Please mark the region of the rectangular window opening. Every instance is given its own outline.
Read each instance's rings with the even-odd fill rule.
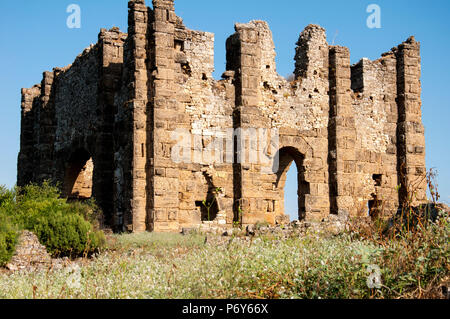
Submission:
[[[177,51],[184,52],[184,41],[179,40],[175,40],[174,43],[174,47]]]
[[[373,175],[373,179],[375,182],[375,186],[382,186],[382,174],[375,174]]]

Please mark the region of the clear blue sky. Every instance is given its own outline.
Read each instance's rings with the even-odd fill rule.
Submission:
[[[278,73],[288,76],[293,70],[294,64],[293,60],[295,43],[304,27],[311,23],[319,24],[327,30],[329,42],[350,47],[352,64],[364,57],[375,59],[413,34],[422,45],[423,120],[426,128],[427,168],[434,167],[439,171],[439,183],[442,200],[450,201],[449,133],[450,107],[450,59],[447,54],[450,50],[450,0],[429,1],[399,0],[394,1],[380,0],[311,1],[295,0],[232,0],[222,1],[200,0],[176,0],[176,11],[189,28],[212,32],[216,34],[216,79],[225,69],[225,39],[234,32],[234,22],[247,22],[253,19],[266,20],[272,29],[277,52]],[[12,1],[0,1],[0,32],[2,43],[0,54],[1,73],[0,86],[2,92],[0,115],[0,184],[14,186],[16,179],[16,168],[20,131],[20,89],[40,82],[43,71],[70,64],[83,49],[96,41],[100,28],[110,28],[116,26],[127,32],[127,0],[17,0]],[[373,2],[381,7],[381,29],[369,29],[366,25],[366,7]],[[82,29],[69,29],[66,25],[68,4],[77,4],[81,7]],[[296,183],[295,172],[291,169],[289,178],[287,212],[296,210]]]

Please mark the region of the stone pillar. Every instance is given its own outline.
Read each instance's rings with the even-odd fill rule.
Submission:
[[[390,52],[383,55],[381,61],[383,66],[382,71],[384,94],[383,99],[386,112],[386,122],[384,128],[384,133],[390,137],[388,146],[385,153],[381,155],[381,162],[379,165],[379,172],[383,175],[381,179],[381,185],[376,185],[377,200],[382,200],[382,206],[385,210],[384,215],[397,211],[399,204],[399,199],[397,187],[399,185],[397,169],[397,135],[398,109],[396,100],[397,94],[397,61],[394,53]]]
[[[150,191],[152,197],[149,202],[151,209],[149,216],[149,224],[150,230],[158,232],[179,231],[178,215],[179,209],[179,172],[177,164],[172,161],[171,150],[175,143],[171,137],[171,132],[184,120],[180,117],[185,113],[176,97],[184,92],[174,83],[176,66],[175,55],[175,26],[179,20],[175,13],[173,0],[153,0],[153,15],[151,25],[151,36],[150,59],[152,66],[150,99],[151,103],[149,135],[152,143],[148,145],[151,153],[150,166],[151,184]]]
[[[147,160],[146,148],[147,142],[147,108],[148,98],[147,83],[148,79],[147,72],[147,48],[148,26],[148,10],[144,0],[135,0],[129,2],[129,26],[128,30],[129,44],[129,49],[134,54],[128,66],[133,85],[130,85],[128,108],[132,110],[133,131],[132,142],[133,146],[132,175],[132,196],[131,200],[132,220],[132,231],[137,232],[141,232],[146,230],[147,212],[147,172],[146,168]]]
[[[39,157],[37,170],[38,172],[35,179],[37,183],[41,183],[47,180],[53,180],[54,158],[54,148],[56,124],[55,113],[54,95],[55,79],[57,72],[44,72],[41,87],[40,105],[41,105],[39,116],[39,136],[38,149]]]
[[[263,176],[260,163],[256,161],[255,155],[261,146],[261,141],[257,142],[255,138],[259,128],[271,128],[271,120],[263,115],[259,107],[261,101],[262,71],[262,65],[263,37],[271,35],[267,22],[259,21],[253,21],[247,24],[235,24],[236,35],[230,37],[228,44],[229,48],[228,65],[235,68],[236,84],[236,103],[234,119],[234,126],[241,129],[241,133],[237,137],[237,157],[234,165],[235,209],[235,220],[242,218],[243,225],[267,221],[274,223],[267,215],[267,207],[265,207],[264,194],[260,187]],[[231,50],[235,51],[231,56]]]
[[[119,89],[120,80],[122,76],[123,60],[123,47],[126,36],[126,34],[120,32],[118,28],[114,28],[110,30],[102,29],[98,37],[99,51],[100,71],[99,96],[98,100],[101,117],[99,132],[96,137],[96,150],[97,154],[95,174],[94,179],[96,182],[93,186],[93,194],[96,199],[98,204],[102,209],[105,216],[105,223],[110,226],[114,226],[118,224],[114,219],[114,156],[114,120],[115,94]]]
[[[37,104],[41,93],[41,86],[37,85],[30,89],[22,89],[21,93],[22,97],[21,104],[21,126],[20,147],[20,151],[18,159],[18,167],[17,186],[24,186],[34,181],[35,168],[34,164],[36,160],[36,144],[35,146],[36,133],[34,127],[35,125]]]
[[[396,51],[397,61],[397,80],[398,94],[397,98],[398,112],[397,142],[398,168],[399,180],[401,184],[399,196],[400,204],[404,204],[410,201],[415,205],[425,202],[427,199],[426,194],[427,184],[426,186],[425,143],[424,128],[421,118],[421,83],[420,81],[421,71],[420,44],[412,37],[399,46]]]
[[[295,69],[294,73],[297,80],[305,90],[304,94],[310,97],[302,103],[304,104],[298,106],[306,109],[320,106],[322,117],[328,125],[329,115],[329,98],[328,94],[329,88],[329,47],[327,42],[325,29],[317,25],[308,25],[301,33],[297,45],[295,59]],[[304,178],[305,185],[299,187],[299,191],[304,192],[305,201],[304,216],[299,217],[308,220],[321,220],[330,213],[329,182],[329,175],[328,164],[329,148],[328,129],[325,127],[311,129],[304,138],[312,149],[312,154],[306,154],[303,163],[305,169]],[[303,130],[300,126],[299,130]]]
[[[330,195],[331,213],[336,214],[343,211],[355,216],[357,212],[357,206],[353,199],[355,185],[356,159],[355,151],[356,131],[355,122],[352,105],[351,92],[351,82],[350,53],[348,48],[336,46],[330,47],[330,72],[329,76],[330,80],[330,114],[329,135],[330,155],[329,159],[330,171]]]

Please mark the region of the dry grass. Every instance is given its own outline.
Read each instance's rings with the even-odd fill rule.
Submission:
[[[449,224],[447,217],[429,227],[418,237],[406,236],[390,241],[365,237],[357,230],[335,237],[321,237],[312,234],[302,238],[279,239],[261,237],[247,243],[236,238],[232,241],[209,241],[206,245],[202,234],[184,236],[176,234],[158,234],[116,235],[108,238],[108,248],[87,262],[79,262],[78,285],[72,288],[67,280],[75,275],[66,270],[16,274],[0,273],[0,298],[193,298],[249,298],[254,299],[289,298],[441,298],[441,286],[449,276],[449,248],[448,244]],[[367,282],[369,265],[380,266],[383,286],[379,289],[368,289]]]

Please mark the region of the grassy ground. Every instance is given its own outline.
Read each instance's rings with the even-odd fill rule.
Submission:
[[[92,259],[79,261],[71,269],[23,274],[0,273],[0,298],[228,298],[437,298],[442,284],[449,276],[449,226],[448,218],[422,232],[408,235],[395,240],[387,241],[367,238],[356,232],[346,234],[335,237],[320,236],[312,234],[303,238],[280,239],[264,237],[246,241],[228,238],[221,240],[210,238],[205,244],[205,236],[200,234],[187,235],[146,233],[134,235],[116,235],[108,237],[108,248]],[[368,289],[367,281],[371,274],[367,271],[374,266],[380,267],[382,287]]]

